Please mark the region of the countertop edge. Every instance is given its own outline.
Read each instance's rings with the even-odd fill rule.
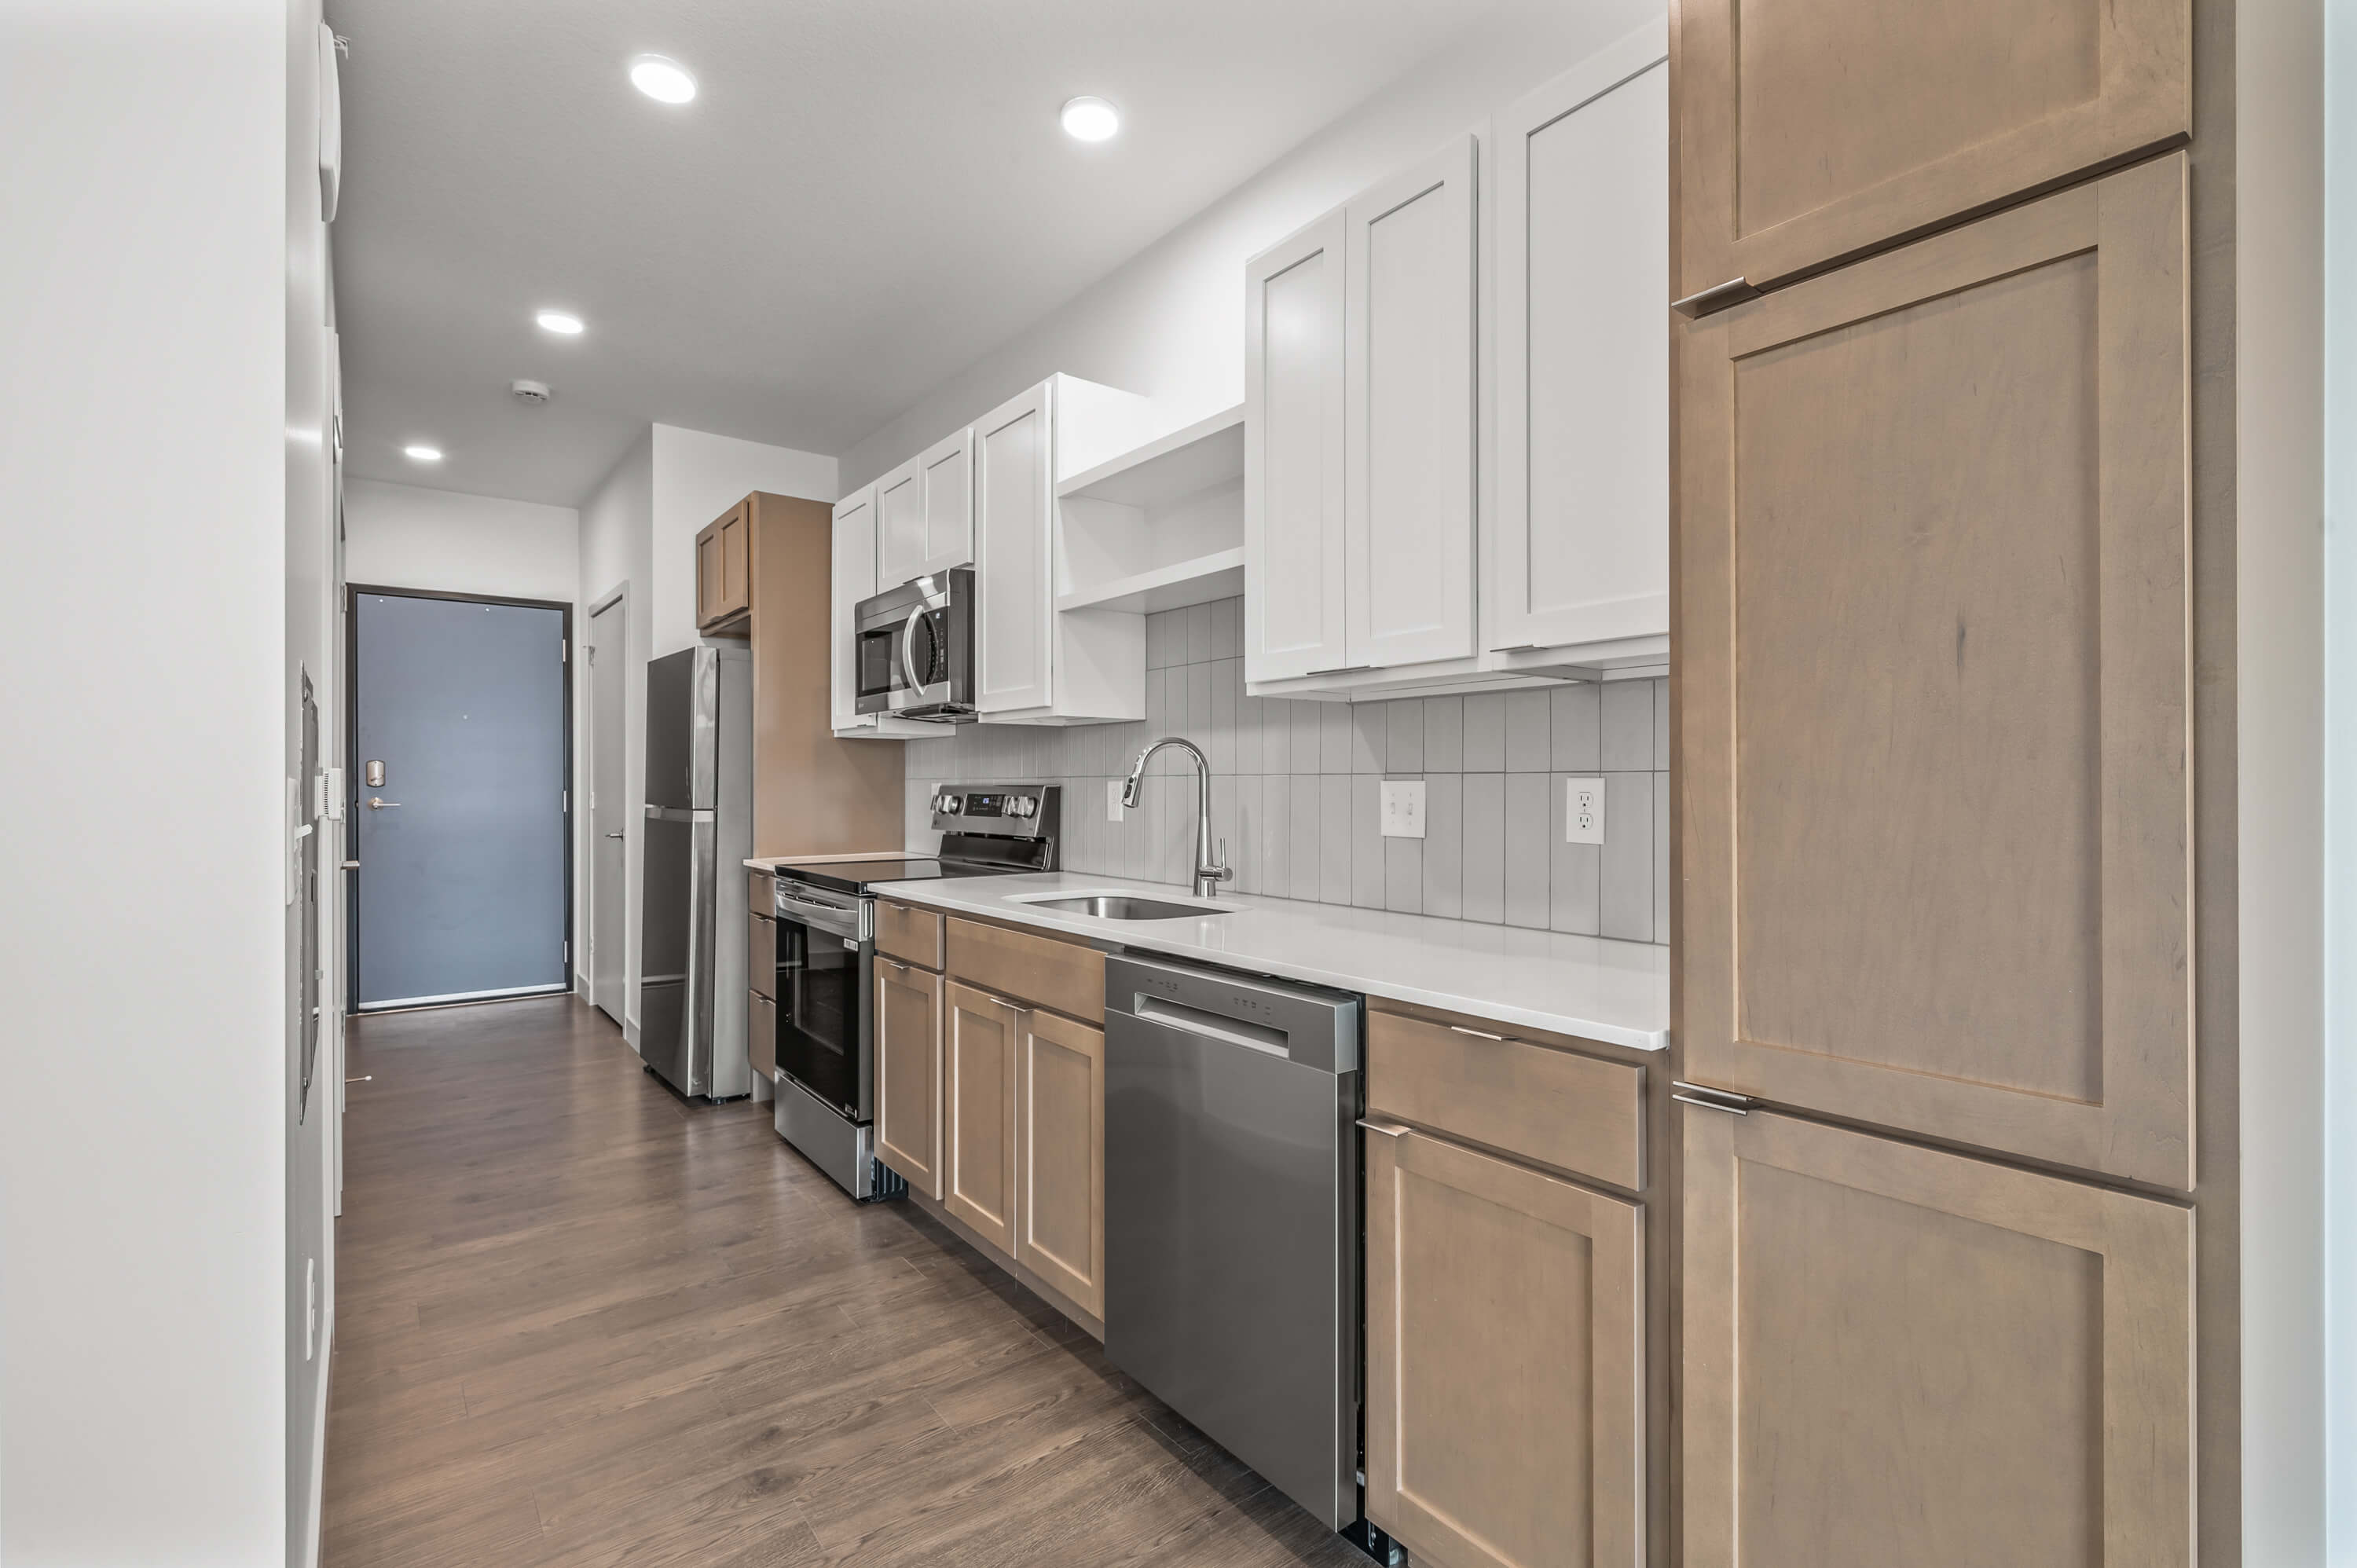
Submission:
[[[1263,958],[1220,960],[1181,941],[1155,942],[1152,931],[1105,930],[1103,922],[1082,923],[1073,918],[1038,912],[1021,905],[998,904],[985,911],[973,903],[930,891],[951,884],[924,881],[909,883],[871,883],[871,890],[899,901],[953,915],[981,915],[1065,937],[1074,937],[1190,960],[1215,967],[1243,969],[1322,985],[1643,1052],[1666,1051],[1669,1029],[1648,1030],[1520,1007],[1278,960]]]

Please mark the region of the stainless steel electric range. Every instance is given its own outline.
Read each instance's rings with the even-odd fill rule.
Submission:
[[[943,835],[938,854],[781,863],[774,867],[777,1024],[776,1130],[856,1199],[891,1197],[906,1185],[874,1158],[874,884],[1059,869],[1060,788],[1043,784],[942,785],[932,797],[932,827]]]

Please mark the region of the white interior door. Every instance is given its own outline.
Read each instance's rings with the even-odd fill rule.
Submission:
[[[630,822],[625,779],[627,634],[627,600],[619,598],[590,616],[586,647],[590,689],[591,775],[591,817],[589,972],[591,1001],[619,1025],[623,1021],[625,1004],[625,885]]]
[[[1346,209],[1346,547],[1349,663],[1383,668],[1475,653],[1474,539],[1474,355],[1476,143],[1469,135],[1351,201]]]
[[[977,706],[982,713],[1004,713],[1047,706],[1052,702],[1050,665],[1054,614],[1048,556],[1053,493],[1050,482],[1049,391],[1044,382],[1010,400],[974,426],[974,560],[977,577]]]
[[[1344,438],[1344,216],[1339,209],[1247,263],[1245,590],[1247,678],[1256,681],[1297,677],[1346,665]]]
[[[1669,355],[1663,326],[1669,290],[1667,25],[1656,21],[1503,111],[1495,121],[1497,243],[1495,299],[1498,469],[1486,643],[1492,650],[1560,647],[1663,634],[1668,630]]]

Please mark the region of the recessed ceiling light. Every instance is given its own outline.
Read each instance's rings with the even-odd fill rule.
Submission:
[[[445,455],[439,448],[425,444],[412,444],[404,448],[404,455],[413,461],[422,463],[439,463]]]
[[[567,312],[549,309],[539,311],[535,317],[536,324],[544,330],[560,335],[578,335],[584,331],[584,324],[581,318]]]
[[[697,95],[697,84],[693,75],[679,63],[665,57],[651,54],[639,56],[631,62],[629,74],[633,84],[649,97],[668,104],[681,104],[691,101]]]
[[[1092,95],[1072,98],[1063,105],[1060,113],[1060,124],[1068,134],[1085,142],[1099,142],[1111,138],[1119,131],[1120,113],[1111,102]]]

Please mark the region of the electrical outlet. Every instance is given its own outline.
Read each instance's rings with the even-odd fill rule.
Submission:
[[[1107,779],[1106,819],[1107,822],[1119,822],[1125,820],[1126,812],[1124,799],[1125,781],[1122,779]]]
[[[1381,783],[1381,832],[1383,836],[1418,839],[1425,838],[1425,811],[1426,785],[1423,780],[1385,780]]]
[[[1605,841],[1605,783],[1604,779],[1574,777],[1566,780],[1566,843],[1602,844]]]

